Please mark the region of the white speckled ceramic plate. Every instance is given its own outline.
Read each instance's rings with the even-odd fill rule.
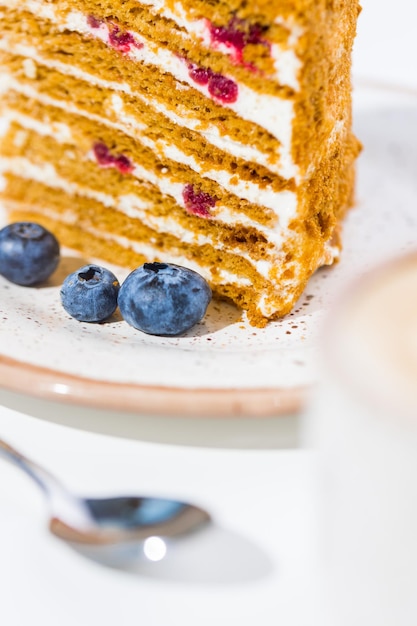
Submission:
[[[178,415],[231,415],[264,416],[295,410],[301,405],[305,392],[316,380],[316,358],[320,321],[343,286],[381,261],[417,246],[417,179],[415,175],[417,168],[417,94],[362,85],[355,92],[355,130],[366,148],[359,160],[357,206],[348,216],[344,231],[344,249],[341,262],[335,267],[318,271],[292,313],[284,320],[270,324],[264,329],[256,329],[241,321],[239,313],[228,305],[213,302],[204,321],[185,336],[171,339],[148,336],[133,329],[118,317],[99,325],[79,323],[69,317],[60,306],[59,287],[64,277],[80,265],[80,260],[64,252],[60,267],[47,285],[37,288],[22,288],[0,278],[0,384],[8,388],[42,396],[60,398],[91,405],[145,412]],[[126,273],[116,270],[120,280]]]

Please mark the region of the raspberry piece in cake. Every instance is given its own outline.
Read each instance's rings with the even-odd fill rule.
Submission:
[[[210,94],[219,100],[225,103],[232,103],[236,102],[238,95],[238,87],[236,83],[232,80],[220,74],[214,74],[210,76],[208,83],[208,90]]]
[[[209,68],[200,67],[194,63],[187,62],[188,69],[190,78],[196,83],[203,86],[207,85],[209,93],[214,97],[225,103],[232,103],[236,101],[238,96],[238,85],[231,79],[226,77],[219,73],[215,73]]]
[[[109,42],[112,47],[117,50],[123,53],[129,53],[133,47],[138,48],[142,48],[143,44],[136,41],[135,37],[129,32],[120,30],[119,26],[112,24],[109,33]]]
[[[249,24],[244,21],[234,17],[230,21],[226,26],[216,26],[212,23],[209,23],[209,30],[212,45],[216,48],[222,45],[228,49],[236,63],[244,64],[243,54],[245,49],[248,44],[261,45],[265,46],[269,48],[270,44],[262,37],[266,29],[258,23],[253,24]]]
[[[198,216],[207,218],[211,217],[210,209],[214,207],[216,203],[216,199],[209,194],[201,191],[195,191],[193,184],[187,184],[183,191],[183,197],[186,210],[190,213]]]
[[[194,81],[198,84],[203,85],[207,85],[210,79],[213,75],[213,73],[210,69],[206,68],[199,67],[193,64],[189,64],[189,74],[193,81]]]
[[[123,174],[127,174],[132,172],[134,168],[132,163],[129,158],[124,155],[113,155],[105,144],[101,142],[96,142],[93,146],[93,152],[98,164],[102,167],[114,167],[119,170]]]

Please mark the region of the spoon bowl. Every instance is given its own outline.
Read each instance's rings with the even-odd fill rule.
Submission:
[[[150,537],[159,536],[170,538],[187,534],[210,520],[209,515],[201,508],[181,501],[159,498],[126,496],[122,497],[94,498],[84,498],[79,501],[92,519],[91,527],[85,525],[81,528],[67,523],[62,516],[53,515],[50,519],[49,526],[52,533],[65,541],[94,545],[106,545],[125,542],[143,541]]]
[[[87,546],[105,546],[138,542],[143,542],[152,537],[174,538],[183,536],[198,529],[210,521],[210,515],[203,509],[195,505],[178,500],[154,497],[126,496],[98,498],[79,497],[69,491],[49,472],[4,441],[0,439],[0,456],[18,467],[33,479],[42,490],[49,504],[49,528],[54,535],[67,542]]]

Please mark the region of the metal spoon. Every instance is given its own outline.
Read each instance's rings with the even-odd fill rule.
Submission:
[[[144,541],[151,537],[163,537],[172,538],[187,534],[211,520],[209,514],[201,508],[185,502],[161,498],[141,497],[82,498],[68,492],[53,475],[0,439],[0,456],[15,464],[33,479],[43,491],[49,502],[50,513],[49,528],[54,535],[72,544],[88,546],[109,546],[119,544]]]

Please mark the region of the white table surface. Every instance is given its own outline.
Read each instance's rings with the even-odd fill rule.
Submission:
[[[77,491],[90,494],[125,493],[154,493],[193,500],[210,510],[218,528],[229,541],[223,553],[194,565],[191,573],[180,545],[165,563],[150,564],[134,574],[107,569],[80,556],[48,533],[42,497],[35,486],[14,467],[0,461],[0,555],[1,623],[7,626],[20,626],[32,623],[47,626],[142,624],[149,626],[235,624],[242,626],[282,624],[286,626],[315,626],[316,575],[315,508],[315,462],[313,453],[302,449],[302,419],[292,416],[263,420],[181,419],[110,413],[48,402],[0,390],[0,435],[55,473],[65,484]],[[414,26],[417,11],[413,0],[397,0],[394,17],[388,0],[365,0],[355,52],[355,81],[396,86],[412,95],[417,92],[417,77],[414,64],[417,54]]]
[[[152,493],[190,499],[207,508],[228,541],[225,554],[216,554],[212,563],[202,559],[190,572],[182,556],[183,546],[179,544],[165,568],[156,563],[145,567],[136,575],[110,570],[84,559],[49,534],[45,526],[46,515],[41,496],[24,475],[12,466],[1,463],[0,506],[0,577],[2,590],[1,611],[5,624],[27,624],[36,615],[36,623],[68,625],[79,624],[127,624],[129,620],[152,625],[234,623],[245,624],[273,624],[277,615],[285,616],[285,623],[297,625],[304,622],[300,615],[299,593],[313,601],[311,580],[314,562],[313,528],[311,524],[313,506],[312,461],[308,454],[296,450],[297,420],[283,419],[255,421],[178,420],[155,418],[128,417],[74,409],[16,397],[3,392],[0,425],[1,435],[53,471],[66,485],[79,492],[94,494],[123,493]],[[131,438],[110,436],[82,430],[82,421],[92,431],[106,419],[111,430],[119,419],[125,420],[121,429],[131,433]],[[75,418],[76,429],[62,424],[71,421],[71,413]],[[60,413],[59,424],[54,423],[55,411]]]

